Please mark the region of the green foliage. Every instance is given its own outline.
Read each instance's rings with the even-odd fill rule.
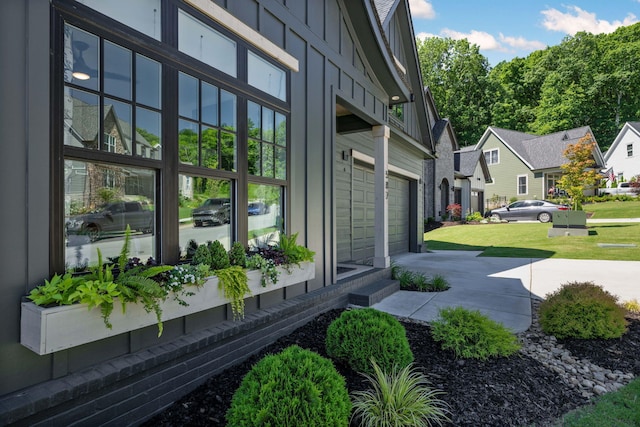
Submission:
[[[596,164],[593,155],[596,144],[591,135],[587,134],[575,144],[569,144],[563,154],[569,161],[560,166],[563,172],[562,178],[558,181],[558,185],[567,191],[573,202],[574,206],[574,210],[578,210],[585,198],[584,193],[585,189],[594,186],[599,178],[599,172],[595,169]]]
[[[94,307],[100,307],[101,312],[105,325],[109,328],[113,327],[108,319],[113,310],[113,299],[120,295],[117,284],[111,281],[87,280],[78,285],[74,293],[70,295],[70,299],[88,305],[89,311]]]
[[[441,275],[436,275],[431,278],[429,278],[421,272],[413,272],[404,269],[396,265],[392,267],[392,277],[400,282],[400,288],[404,290],[416,290],[422,292],[439,292],[444,291],[450,288],[448,281]]]
[[[212,258],[210,250],[206,244],[201,244],[203,245],[199,245],[191,259],[191,264],[194,265],[204,264],[212,266]]]
[[[436,396],[443,394],[444,392],[430,388],[427,376],[415,369],[412,364],[400,369],[395,365],[387,375],[376,363],[372,358],[373,375],[364,374],[372,389],[351,393],[354,411],[352,417],[359,421],[359,425],[366,426],[414,427],[429,426],[434,424],[441,425],[443,421],[449,421],[447,414],[449,413],[448,404]]]
[[[485,360],[492,357],[510,356],[519,350],[520,346],[516,336],[502,325],[490,319],[476,310],[468,310],[462,307],[444,308],[439,311],[439,319],[431,323],[431,330],[434,340],[441,342],[442,349],[452,350],[457,358],[471,358]]]
[[[632,313],[640,313],[640,303],[637,299],[633,299],[631,300],[626,301],[623,303],[623,307],[628,311]]]
[[[236,241],[233,244],[229,253],[229,260],[231,265],[235,265],[243,267],[247,267],[247,256],[245,247],[241,243]]]
[[[373,369],[369,359],[374,358],[384,370],[391,370],[395,364],[403,368],[414,360],[404,328],[400,322],[389,314],[370,308],[363,308],[344,311],[338,319],[334,320],[328,328],[326,335],[326,349],[329,356],[345,362],[355,370],[364,373],[372,373]]]
[[[482,220],[483,219],[483,215],[479,212],[478,213],[477,211],[467,215],[466,220],[468,222],[478,222]]]
[[[177,301],[180,305],[189,306],[182,298],[186,296],[193,296],[195,293],[188,288],[192,286],[199,287],[205,284],[206,279],[210,274],[210,266],[206,264],[191,265],[187,263],[182,265],[178,265],[168,272],[165,286],[173,293],[173,299]]]
[[[74,277],[70,272],[62,275],[55,274],[50,281],[45,280],[45,284],[32,289],[28,297],[31,300],[38,306],[57,305],[68,305],[78,301],[69,297],[75,292],[77,286],[84,280],[79,277]]]
[[[555,292],[548,294],[540,306],[540,324],[544,332],[560,338],[575,338],[590,339],[601,338],[605,339],[618,338],[626,332],[625,309],[617,303],[617,297],[591,282],[571,282],[565,284]]]
[[[294,345],[289,347],[278,354],[265,356],[245,375],[240,386],[233,395],[231,405],[226,415],[228,426],[315,426],[319,427],[330,426],[348,426],[351,406],[344,378],[336,370],[331,361],[313,352]]]
[[[234,320],[240,319],[244,318],[244,298],[251,294],[248,285],[248,280],[246,270],[239,266],[231,266],[226,268],[215,270],[214,274],[219,278],[218,288],[223,291],[224,297],[230,299],[231,306]]]
[[[224,247],[220,241],[217,240],[213,242],[209,242],[208,246],[211,257],[211,263],[210,263],[212,270],[219,270],[228,268],[231,264],[229,259],[229,255]]]
[[[265,288],[269,283],[276,284],[278,280],[279,275],[279,271],[275,262],[271,259],[267,259],[263,258],[260,254],[255,254],[247,259],[247,268],[253,269],[260,270],[261,274],[261,285]]]
[[[305,261],[313,262],[315,253],[306,247],[296,243],[298,233],[295,233],[289,236],[282,234],[279,241],[277,248],[281,250],[287,259],[288,264],[298,264]]]

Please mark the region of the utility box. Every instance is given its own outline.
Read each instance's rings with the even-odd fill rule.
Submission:
[[[552,214],[553,227],[548,230],[548,237],[565,236],[588,236],[588,230],[586,226],[586,212],[581,211],[566,210],[568,211],[557,211]]]

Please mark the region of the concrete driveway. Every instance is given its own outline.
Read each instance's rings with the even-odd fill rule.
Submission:
[[[439,309],[445,307],[460,306],[481,312],[516,332],[526,331],[531,324],[531,312],[530,297],[535,296],[543,298],[549,293],[555,291],[564,283],[576,281],[591,281],[623,300],[640,299],[640,261],[618,261],[547,259],[480,257],[478,251],[432,251],[428,253],[402,255],[392,258],[397,265],[408,270],[423,273],[427,276],[443,275],[452,287],[446,292],[426,293],[399,291],[372,307],[398,316],[430,321],[436,319]]]

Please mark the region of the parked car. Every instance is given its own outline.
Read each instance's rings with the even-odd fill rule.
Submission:
[[[625,195],[634,196],[639,193],[634,192],[635,188],[631,186],[629,182],[620,182],[616,187],[610,188],[599,188],[599,195]]]
[[[154,215],[153,211],[144,208],[140,202],[132,202],[118,201],[104,204],[93,211],[88,213],[69,217],[66,222],[66,229],[67,235],[80,234],[88,236],[90,241],[94,242],[101,238],[106,234],[119,234],[124,233],[128,224],[132,231],[139,231],[143,233],[153,233]]]
[[[543,223],[551,222],[553,212],[569,210],[571,208],[567,205],[554,203],[544,200],[523,200],[511,203],[510,205],[488,211],[484,216],[500,219],[504,219],[509,221],[528,220],[537,220]]]
[[[248,205],[248,215],[260,215],[265,214],[269,212],[269,207],[263,202],[250,202]]]
[[[231,211],[230,206],[230,198],[210,198],[205,200],[202,205],[192,210],[192,218],[194,227],[198,227],[206,225],[219,225],[231,222],[230,221],[230,215]]]

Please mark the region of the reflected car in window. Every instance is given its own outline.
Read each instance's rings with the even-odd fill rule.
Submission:
[[[568,205],[554,203],[544,200],[522,200],[514,202],[507,206],[491,210],[486,212],[485,216],[494,218],[500,220],[514,221],[525,220],[537,220],[543,223],[550,222],[554,211],[564,211],[570,209]]]
[[[209,198],[200,206],[192,210],[192,220],[195,228],[208,225],[221,225],[230,222],[230,198]]]
[[[268,213],[269,213],[269,207],[263,202],[250,202],[248,205],[248,215],[262,215]]]

